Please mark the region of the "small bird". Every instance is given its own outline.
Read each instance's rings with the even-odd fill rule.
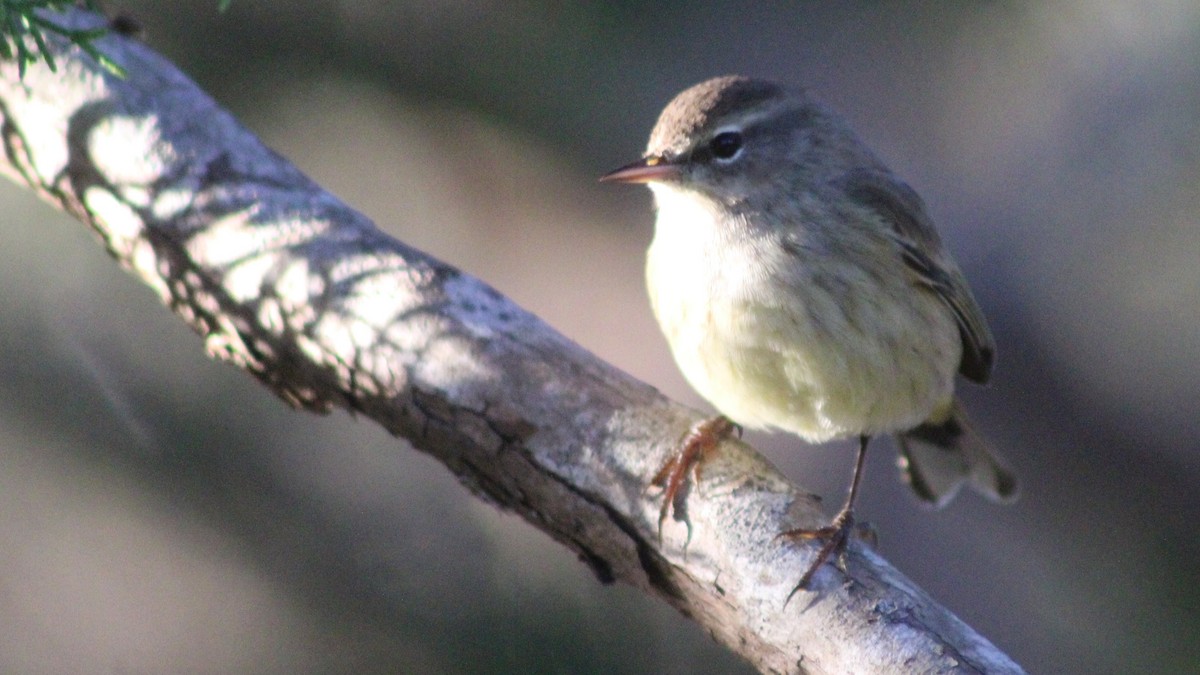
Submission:
[[[659,529],[673,507],[677,520],[685,520],[685,488],[710,450],[740,427],[786,430],[814,443],[843,438],[859,439],[853,476],[843,508],[826,528],[784,531],[781,536],[822,541],[820,550],[792,593],[807,586],[820,566],[833,555],[839,560],[855,524],[854,507],[870,437],[895,433],[903,475],[921,499],[941,507],[966,483],[996,501],[1010,501],[1017,495],[1016,479],[972,431],[954,395],[956,374],[976,383],[986,383],[994,363],[994,340],[964,277],[944,247],[919,196],[887,168],[836,115],[801,90],[740,76],[713,78],[683,91],[665,108],[654,127],[645,156],[602,177],[602,181],[648,184],[658,210],[654,236],[647,255],[646,277],[652,307],[678,365],[688,382],[722,414],[695,426],[652,481],[664,490]]]

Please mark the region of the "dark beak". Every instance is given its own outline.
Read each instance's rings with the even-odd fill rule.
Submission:
[[[645,183],[668,180],[678,176],[680,169],[679,165],[661,157],[653,156],[641,159],[621,167],[601,177],[599,182],[638,183]]]

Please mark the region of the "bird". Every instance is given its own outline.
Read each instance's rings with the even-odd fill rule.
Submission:
[[[894,434],[903,476],[920,499],[938,507],[949,501],[964,483],[993,500],[1010,503],[1019,492],[1014,474],[974,432],[955,394],[956,379],[985,384],[993,371],[996,343],[963,274],[946,249],[921,198],[855,135],[843,118],[800,88],[734,74],[702,81],[678,94],[659,115],[643,157],[602,176],[601,182],[646,184],[653,194],[656,212],[654,235],[647,252],[646,281],[652,309],[685,380],[720,413],[693,426],[650,483],[662,489],[658,536],[669,513],[685,521],[687,486],[718,442],[743,428],[788,431],[813,444],[852,437],[859,443],[845,504],[825,528],[785,530],[780,537],[821,542],[820,550],[788,598],[809,585],[819,568],[832,557],[844,569],[843,553],[857,524],[854,509],[870,439]]]

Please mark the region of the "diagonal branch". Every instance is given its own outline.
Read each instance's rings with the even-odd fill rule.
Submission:
[[[369,418],[445,463],[474,493],[521,516],[579,554],[603,582],[620,580],[665,600],[765,672],[1020,672],[1019,667],[861,544],[851,545],[846,575],[827,567],[789,603],[783,602],[816,551],[775,540],[778,532],[823,522],[815,501],[782,477],[752,449],[736,440],[724,443],[687,502],[696,535],[683,556],[683,527],[669,527],[662,547],[656,539],[658,504],[644,489],[674,444],[699,416],[594,357],[483,283],[387,236],[266,147],[165,60],[135,41],[113,36],[96,44],[129,74],[121,80],[60,38],[47,38],[59,68],[32,65],[21,80],[16,62],[0,62],[0,171],[91,226],[117,261],[154,289],[168,306],[202,336],[208,353],[243,368],[295,407],[321,412],[338,405]],[[74,10],[56,19],[81,30],[101,24],[96,16]]]

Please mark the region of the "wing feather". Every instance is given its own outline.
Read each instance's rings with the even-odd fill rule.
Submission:
[[[845,194],[854,201],[875,211],[892,229],[892,233],[902,259],[915,276],[917,283],[933,291],[951,310],[959,327],[963,345],[963,355],[959,370],[962,375],[971,381],[984,383],[990,376],[994,360],[994,342],[986,321],[961,272],[947,253],[917,193],[884,169],[860,169],[848,173],[840,180]]]

